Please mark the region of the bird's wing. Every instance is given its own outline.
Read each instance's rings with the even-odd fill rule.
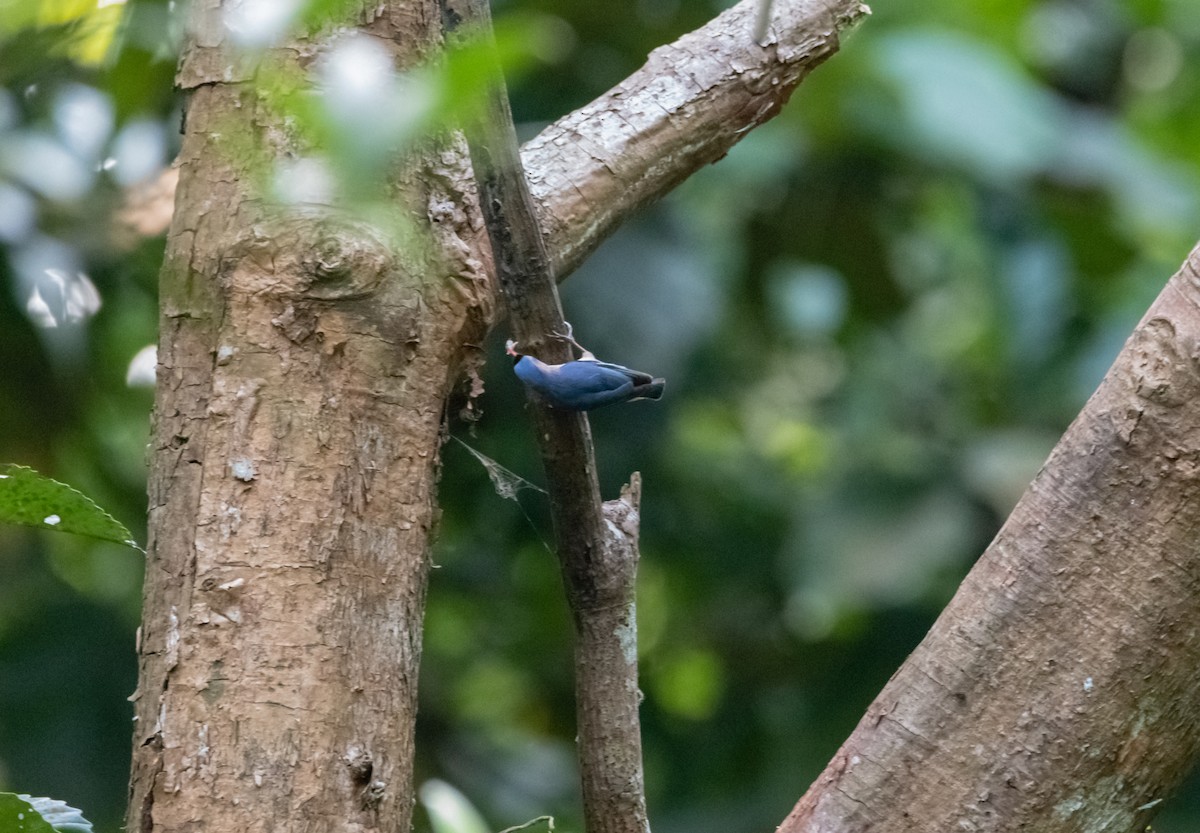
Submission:
[[[650,374],[632,369],[621,365],[595,360],[590,360],[587,364],[613,371],[620,374],[637,385],[642,385],[650,383],[654,381],[654,377]],[[585,360],[583,360],[577,363],[581,363]]]
[[[601,392],[615,389],[627,384],[633,379],[628,370],[620,366],[596,361],[574,361],[550,367],[554,377],[574,390],[582,392]]]

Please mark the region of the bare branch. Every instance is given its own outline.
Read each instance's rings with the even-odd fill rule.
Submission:
[[[649,833],[645,807],[638,703],[634,596],[640,479],[636,473],[620,499],[602,507],[589,425],[585,414],[552,410],[531,400],[530,406],[547,476],[560,564],[576,631],[576,684],[579,754],[586,827],[589,833]],[[565,331],[557,290],[522,168],[505,87],[495,61],[484,114],[465,129],[500,284],[510,313],[513,333],[526,349],[533,347],[556,362],[570,358],[567,343],[546,335]],[[461,0],[465,24],[490,40],[490,15],[487,0]]]
[[[1200,753],[1200,563],[1197,547],[1200,519],[1200,258],[1199,246],[1155,301],[1105,378],[926,638],[889,682],[837,755],[780,828],[781,833],[884,830],[896,833],[937,830],[1142,831]]]
[[[522,148],[522,158],[558,281],[564,279],[633,212],[659,198],[698,169],[723,157],[747,132],[778,114],[805,75],[839,49],[839,33],[870,11],[859,0],[773,0],[771,26],[765,46],[758,46],[752,36],[762,0],[744,0],[706,25],[652,52],[642,68],[590,104],[556,121]]]

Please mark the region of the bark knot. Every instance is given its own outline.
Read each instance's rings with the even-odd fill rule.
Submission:
[[[369,752],[359,746],[355,745],[349,748],[343,760],[348,769],[352,781],[358,785],[365,785],[370,782],[373,771],[373,760]]]
[[[259,297],[268,296],[298,300],[311,299],[332,301],[366,297],[374,294],[398,266],[393,252],[398,250],[397,242],[387,231],[357,218],[328,209],[303,208],[271,215],[248,229],[239,240],[229,247],[222,258],[222,278],[231,290]]]
[[[385,241],[379,239],[376,232],[363,224],[348,227],[338,223],[325,223],[317,240],[307,251],[301,262],[308,284],[300,289],[306,297],[330,300],[361,297],[371,294],[391,269],[391,256]]]
[[[1159,316],[1149,320],[1138,329],[1133,337],[1133,357],[1131,373],[1135,394],[1141,399],[1171,408],[1176,407],[1193,400],[1200,391],[1200,376],[1197,372],[1197,346],[1184,343],[1187,336],[1180,336],[1174,323],[1165,317]]]

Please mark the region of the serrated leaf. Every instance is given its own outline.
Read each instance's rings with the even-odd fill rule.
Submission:
[[[10,793],[0,793],[0,831],[15,833],[55,833],[55,828],[40,815],[34,808],[27,796],[20,796]]]
[[[29,467],[10,464],[0,467],[0,522],[60,531],[118,543],[140,549],[126,528],[89,498],[72,487],[41,475]]]
[[[57,833],[94,833],[93,825],[84,818],[81,811],[68,805],[60,800],[43,797],[32,797],[26,794],[19,794],[15,797],[27,803]],[[5,829],[0,825],[0,830]]]

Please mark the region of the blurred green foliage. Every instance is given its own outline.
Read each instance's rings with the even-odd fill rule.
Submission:
[[[1051,0],[1013,3],[892,0],[845,38],[843,49],[805,81],[783,114],[624,228],[563,286],[564,305],[581,341],[601,356],[669,377],[666,399],[597,412],[592,419],[607,496],[636,468],[645,476],[639,601],[648,797],[656,831],[759,831],[777,824],[848,733],[880,686],[920,639],[1200,230],[1200,6],[1192,0]],[[55,3],[0,2],[0,356],[0,461],[25,464],[81,488],[144,540],[144,469],[150,393],[125,385],[132,357],[155,338],[155,286],[163,239],[114,240],[111,217],[126,190],[175,151],[179,104],[170,87],[182,27],[165,2],[138,0],[53,14]],[[550,812],[562,830],[578,830],[569,620],[561,595],[544,497],[528,489],[505,501],[477,457],[450,443],[441,485],[443,516],[430,592],[422,678],[418,778],[453,783],[495,829]],[[124,802],[140,571],[125,550],[0,527],[0,788],[52,795],[84,808],[100,829],[116,829]],[[515,113],[525,136],[619,82],[656,46],[706,21],[725,4],[706,0],[497,0],[496,21],[524,62],[512,86]],[[482,420],[452,430],[483,454],[536,483],[541,476],[520,393],[496,336],[490,347]],[[1166,804],[1155,830],[1179,833],[1200,827],[1200,784]],[[470,84],[433,70],[398,83],[429,85],[411,112],[428,113]],[[379,168],[356,169],[333,141],[323,150],[333,187],[348,187]],[[82,273],[104,302],[95,314],[71,319],[69,299]],[[316,187],[293,169],[272,174],[286,187]],[[90,19],[115,7],[122,13],[115,28]]]

